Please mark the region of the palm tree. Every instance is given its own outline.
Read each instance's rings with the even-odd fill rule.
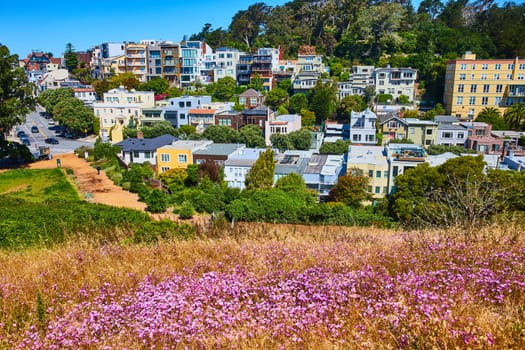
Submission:
[[[511,106],[505,111],[504,115],[504,119],[511,129],[516,130],[525,130],[525,104],[519,103],[520,104],[515,104]]]
[[[485,107],[478,115],[476,119],[476,120],[480,118],[485,119],[501,118],[501,113],[497,108],[493,107]]]

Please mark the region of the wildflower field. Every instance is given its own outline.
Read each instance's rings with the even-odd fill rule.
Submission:
[[[102,246],[80,241],[55,248],[0,253],[0,349],[253,349],[450,349],[512,349],[525,349],[525,246],[522,232],[512,228],[488,228],[481,235],[465,237],[459,233],[441,232],[408,232],[367,229],[294,226],[242,225],[219,237],[160,242],[153,245],[129,245],[113,243]]]

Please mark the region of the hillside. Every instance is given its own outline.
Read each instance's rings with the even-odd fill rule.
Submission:
[[[50,250],[32,250],[16,254],[0,252],[0,284],[2,296],[0,319],[0,348],[24,349],[35,348],[45,349],[70,347],[95,349],[152,348],[176,349],[238,348],[295,349],[349,348],[523,348],[525,344],[523,303],[525,293],[523,257],[525,253],[523,233],[495,228],[480,232],[476,239],[465,239],[451,232],[397,232],[368,229],[261,225],[239,225],[225,237],[163,242],[152,246],[111,244],[100,247],[78,242]]]

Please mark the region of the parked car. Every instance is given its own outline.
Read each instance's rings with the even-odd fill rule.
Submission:
[[[20,139],[22,143],[23,144],[29,146],[30,144],[30,142],[28,138],[27,137],[24,137],[20,138]]]
[[[53,120],[49,120],[48,123],[50,125],[55,125],[55,121]]]
[[[52,144],[59,144],[59,141],[55,138],[46,138],[45,141],[45,143]]]
[[[22,130],[18,131],[17,132],[17,137],[22,138],[22,137],[26,137],[26,133]]]
[[[34,133],[38,133],[39,131],[38,127],[36,126],[32,126],[31,128],[31,132]]]

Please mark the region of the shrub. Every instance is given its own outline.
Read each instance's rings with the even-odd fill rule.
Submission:
[[[162,191],[157,189],[153,189],[145,199],[147,206],[147,210],[153,213],[160,213],[165,212],[168,206],[168,198],[166,194]]]
[[[193,217],[195,211],[190,201],[184,201],[178,211],[179,217],[182,219],[189,219]]]

